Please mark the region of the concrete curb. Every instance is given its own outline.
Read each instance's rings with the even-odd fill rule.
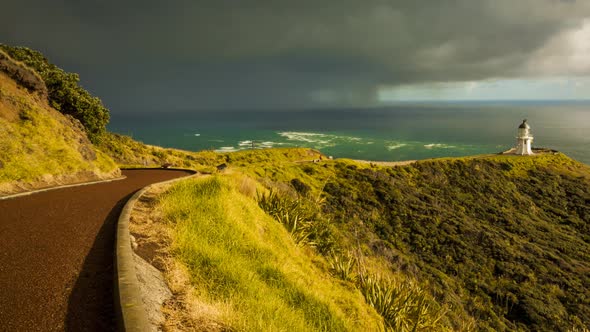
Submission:
[[[81,186],[91,185],[95,184],[111,182],[126,179],[126,176],[122,176],[120,177],[111,179],[94,181],[88,182],[75,183],[71,184],[45,188],[36,190],[23,192],[4,196],[0,196],[0,200],[10,199],[40,193],[54,190],[67,188]]]
[[[115,258],[115,306],[117,318],[117,326],[119,331],[124,331],[129,332],[133,331],[141,332],[157,330],[152,325],[148,319],[142,298],[139,283],[136,272],[129,230],[129,225],[131,213],[136,202],[143,194],[154,186],[171,183],[192,178],[198,176],[198,172],[193,170],[176,168],[167,168],[166,170],[178,170],[194,172],[192,175],[152,184],[145,187],[136,192],[126,203],[119,217],[116,236]]]

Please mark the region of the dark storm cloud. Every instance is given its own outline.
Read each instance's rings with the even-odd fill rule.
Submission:
[[[536,74],[527,65],[532,55],[556,35],[580,25],[585,17],[590,17],[590,1],[532,0],[451,0],[429,1],[345,0],[167,1],[21,1],[3,4],[0,16],[0,32],[5,42],[38,48],[60,65],[81,73],[85,84],[108,103],[119,106],[145,108],[162,106],[215,108],[232,107],[310,107],[316,105],[371,104],[378,86],[392,86],[411,83],[474,80],[498,77],[516,77]]]

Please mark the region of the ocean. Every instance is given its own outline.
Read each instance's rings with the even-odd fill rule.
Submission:
[[[335,158],[348,158],[381,161],[394,161],[503,152],[514,145],[517,128],[523,119],[527,119],[534,137],[533,147],[551,148],[562,152],[579,161],[590,164],[590,102],[472,102],[401,104],[385,107],[362,109],[328,109],[297,111],[179,111],[113,113],[108,130],[130,136],[145,143],[194,151],[209,149],[220,151],[235,151],[253,148],[288,147],[311,147]]]

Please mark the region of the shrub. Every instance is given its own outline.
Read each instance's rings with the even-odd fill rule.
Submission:
[[[375,275],[367,274],[360,274],[358,280],[358,285],[367,302],[384,318],[387,328],[393,331],[439,331],[445,328],[440,322],[446,312],[430,299],[426,291],[421,288],[416,284],[408,280],[402,281],[387,279],[382,279]]]
[[[357,276],[356,271],[358,268],[358,262],[355,256],[350,252],[346,252],[348,253],[344,256],[340,254],[333,253],[327,258],[330,265],[330,269],[333,275],[345,281],[349,281],[353,282],[357,280]]]
[[[347,282],[353,282],[360,291],[368,304],[372,307],[383,317],[387,329],[393,331],[420,331],[443,330],[447,328],[442,321],[446,311],[440,307],[428,293],[416,283],[408,280],[392,279],[386,279],[368,271],[362,261],[352,252],[348,251],[346,254],[332,253],[328,258],[331,274]]]
[[[316,203],[300,198],[295,199],[290,197],[286,194],[282,195],[275,190],[271,190],[268,194],[264,194],[256,193],[256,198],[260,207],[268,214],[284,226],[291,233],[292,237],[297,244],[304,244],[315,248],[319,253],[326,254],[332,251],[335,244],[332,233],[332,226],[330,220],[321,216]]]
[[[287,197],[282,197],[275,191],[271,190],[269,194],[257,194],[257,200],[260,207],[267,213],[274,218],[288,230],[296,243],[299,244],[309,243],[310,241],[311,230],[313,221],[313,216],[307,208],[302,204],[301,200],[294,200]]]

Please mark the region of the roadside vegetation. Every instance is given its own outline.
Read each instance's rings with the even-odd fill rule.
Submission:
[[[0,72],[0,195],[51,185],[116,177],[120,174],[117,166],[107,155],[95,148],[87,138],[84,130],[77,120],[65,116],[48,107],[35,91],[30,92],[24,89],[5,73]]]
[[[200,303],[192,312],[202,311],[198,306],[207,306],[207,318],[194,318],[201,323],[196,329],[242,330],[291,331],[383,331],[382,319],[371,307],[367,306],[360,292],[349,285],[331,277],[327,266],[316,253],[306,247],[298,246],[288,231],[259,208],[254,195],[257,185],[240,176],[215,176],[183,182],[175,185],[160,198],[160,206],[164,219],[172,228],[172,253],[189,273],[190,281],[196,292],[196,302]]]
[[[23,47],[16,47],[0,44],[0,73],[1,77],[0,104],[0,148],[0,192],[7,193],[58,184],[84,181],[117,176],[120,172],[117,167],[178,167],[191,168],[204,173],[210,173],[216,170],[215,166],[225,162],[228,156],[210,151],[192,152],[147,145],[126,136],[107,132],[106,127],[109,120],[109,112],[98,98],[93,96],[79,85],[79,75],[64,71],[51,63],[39,52]]]

